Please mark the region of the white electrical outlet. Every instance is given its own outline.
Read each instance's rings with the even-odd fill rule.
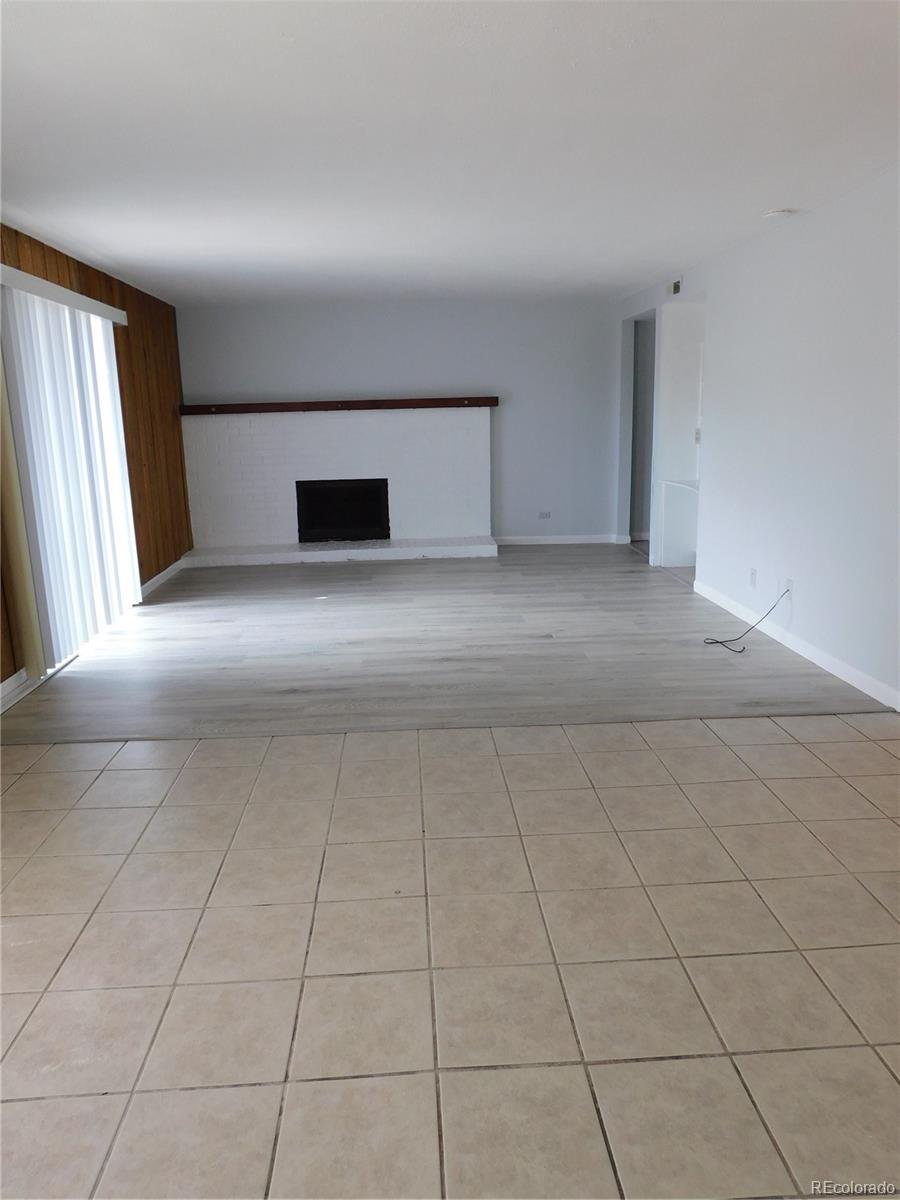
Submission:
[[[749,579],[750,587],[755,589],[757,585],[757,570],[755,567],[751,567],[749,573]]]

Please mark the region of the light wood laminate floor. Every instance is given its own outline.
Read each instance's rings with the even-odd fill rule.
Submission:
[[[455,560],[187,570],[156,591],[124,627],[104,636],[67,668],[4,714],[3,737],[7,742],[325,732],[339,730],[512,725],[714,716],[850,712],[879,709],[878,703],[757,632],[742,656],[702,644],[705,635],[729,637],[745,626],[667,571],[652,568],[628,546],[503,548],[497,560]]]

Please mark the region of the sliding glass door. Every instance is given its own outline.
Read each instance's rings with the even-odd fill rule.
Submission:
[[[73,657],[87,641],[120,617],[141,598],[112,326],[111,320],[3,285],[3,357],[46,665],[51,669]]]

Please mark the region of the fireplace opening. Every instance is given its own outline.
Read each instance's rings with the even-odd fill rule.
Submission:
[[[354,480],[310,480],[296,481],[298,524],[298,535],[300,543],[339,540],[369,540],[390,538],[387,479],[358,479]]]

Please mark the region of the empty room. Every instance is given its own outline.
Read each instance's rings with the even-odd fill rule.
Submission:
[[[2,1198],[571,1198],[707,1200],[894,1194],[900,1181],[900,172],[898,113],[900,3],[873,0],[2,0],[0,511],[2,517],[0,1191]]]

